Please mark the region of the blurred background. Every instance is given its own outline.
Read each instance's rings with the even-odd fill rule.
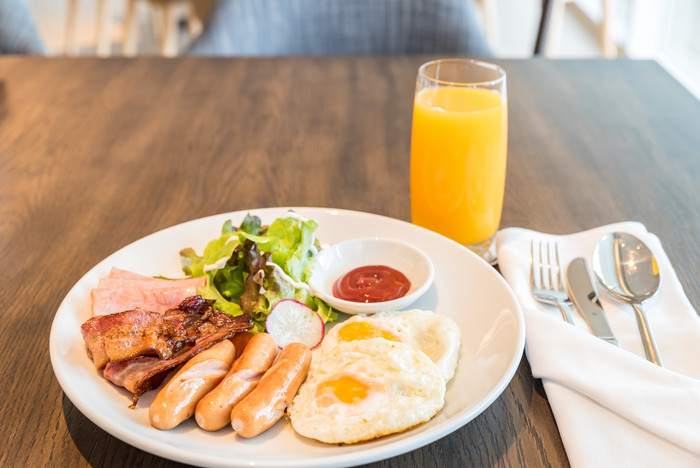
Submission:
[[[551,0],[551,17],[546,29],[547,40],[541,54],[550,58],[624,57],[656,60],[700,100],[700,0]],[[156,55],[173,56],[186,52],[189,43],[201,32],[214,0],[28,0],[42,38],[51,55],[85,55],[112,56]],[[496,55],[502,58],[524,58],[533,56],[542,12],[542,0],[477,0],[481,20],[490,44]]]

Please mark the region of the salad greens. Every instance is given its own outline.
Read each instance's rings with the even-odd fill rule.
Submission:
[[[247,313],[253,320],[255,332],[265,331],[265,319],[277,302],[284,299],[294,299],[316,310],[324,322],[337,320],[337,312],[322,300],[314,296],[306,283],[310,277],[318,242],[313,234],[318,226],[317,222],[291,214],[277,219],[268,226],[263,226],[259,217],[248,214],[238,228],[229,220],[224,223],[220,237],[209,242],[200,256],[190,247],[179,252],[185,265],[182,270],[190,277],[208,276],[206,286],[197,291],[203,298],[216,300],[214,307],[235,316]]]

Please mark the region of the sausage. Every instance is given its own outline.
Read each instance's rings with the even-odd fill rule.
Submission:
[[[245,332],[239,332],[235,333],[233,337],[230,338],[230,341],[234,344],[236,351],[236,359],[240,357],[248,342],[254,335],[252,332],[247,331]]]
[[[219,383],[229,370],[235,356],[235,346],[228,340],[224,340],[197,355],[188,361],[184,365],[157,395],[149,408],[149,416],[151,424],[157,429],[171,429],[190,417],[194,412],[196,403],[207,393]]]
[[[230,417],[232,408],[255,388],[263,374],[269,369],[276,357],[278,348],[274,339],[268,333],[259,333],[250,338],[241,355],[233,364],[230,371],[217,386],[200,400],[195,409],[195,418],[199,426],[208,431],[216,431],[230,423]]]
[[[253,437],[265,431],[281,418],[287,406],[291,403],[299,388],[306,378],[311,362],[311,352],[308,346],[301,343],[291,343],[284,348],[271,368],[264,374],[256,388],[231,410],[231,424],[234,430],[241,436],[247,438]]]

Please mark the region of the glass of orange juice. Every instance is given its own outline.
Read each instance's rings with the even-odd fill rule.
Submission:
[[[411,214],[413,223],[442,234],[468,247],[491,263],[496,262],[490,246],[500,223],[504,195],[507,151],[507,100],[505,71],[497,65],[469,59],[445,59],[425,63],[419,68],[414,103],[411,149]]]

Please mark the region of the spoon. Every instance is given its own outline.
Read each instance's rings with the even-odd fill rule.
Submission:
[[[593,254],[592,264],[596,277],[605,290],[614,297],[624,302],[631,304],[634,309],[647,360],[662,367],[661,359],[641,302],[650,298],[658,291],[660,280],[658,265],[651,251],[641,240],[630,234],[622,232],[615,232],[606,235],[598,241]]]

